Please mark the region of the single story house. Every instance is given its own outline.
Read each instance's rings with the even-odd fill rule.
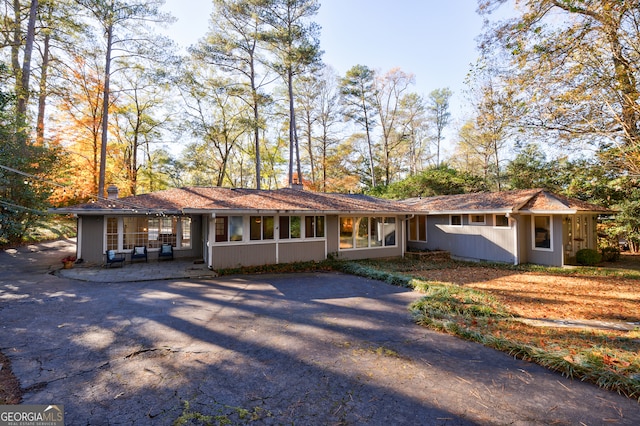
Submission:
[[[610,210],[576,199],[572,199],[540,189],[528,189],[502,192],[453,195],[408,199],[403,201],[414,210],[423,212],[411,218],[408,223],[408,249],[443,250],[450,252],[453,257],[464,260],[487,261],[518,264],[531,263],[552,266],[562,266],[573,261],[577,251],[584,248],[597,249],[596,223],[599,215],[614,213]]]
[[[129,254],[137,247],[147,247],[149,259],[155,257],[163,244],[172,244],[174,256],[200,259],[213,269],[308,261],[321,261],[333,256],[345,259],[356,259],[403,256],[406,248],[405,225],[408,207],[401,202],[379,199],[363,195],[319,193],[288,188],[275,190],[236,189],[216,187],[183,187],[118,199],[117,188],[110,187],[107,198],[91,203],[49,210],[53,213],[73,214],[77,216],[78,241],[77,256],[87,262],[104,264],[108,250]]]
[[[121,198],[113,186],[108,189],[108,197],[95,202],[50,210],[51,213],[74,214],[78,222],[77,257],[91,263],[105,264],[107,250],[129,254],[137,247],[145,247],[150,258],[157,257],[163,244],[173,246],[173,257],[200,259],[213,269],[308,261],[321,261],[330,257],[356,259],[404,256],[406,250],[447,250],[456,258],[471,260],[563,266],[580,248],[597,248],[596,221],[599,214],[610,213],[607,209],[538,189],[517,191],[443,196],[395,201],[354,194],[319,193],[290,188],[271,190],[238,189],[214,187],[186,187]]]

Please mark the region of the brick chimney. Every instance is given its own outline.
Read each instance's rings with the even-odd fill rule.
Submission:
[[[112,184],[107,188],[107,199],[111,199],[110,200],[114,199],[118,199],[119,195],[119,191],[117,186]]]

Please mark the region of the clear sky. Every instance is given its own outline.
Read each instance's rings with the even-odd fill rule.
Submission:
[[[322,28],[320,43],[324,52],[323,61],[342,75],[353,66],[359,64],[384,72],[396,67],[415,75],[416,83],[412,90],[425,96],[434,89],[448,87],[454,92],[450,108],[454,120],[462,120],[464,115],[464,79],[471,65],[477,59],[476,38],[482,30],[482,19],[476,12],[477,0],[320,0],[321,8],[315,20]],[[166,0],[165,10],[169,11],[179,20],[168,29],[170,34],[176,42],[186,46],[194,43],[205,34],[213,7],[211,0]],[[448,135],[452,134],[455,123],[451,123]]]

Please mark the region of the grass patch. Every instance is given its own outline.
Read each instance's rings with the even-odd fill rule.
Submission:
[[[215,412],[215,414],[204,414],[198,411],[193,410],[189,401],[184,401],[182,414],[173,422],[173,426],[198,425],[214,426],[231,425],[245,425],[260,421],[264,421],[264,419],[273,415],[268,411],[256,406],[249,410],[241,407],[237,407],[219,403],[215,400],[212,407],[206,408]]]
[[[518,311],[546,312],[551,297],[506,298],[502,292],[471,288],[475,279],[481,282],[475,284],[494,289],[498,287],[488,278],[483,278],[482,272],[489,271],[503,280],[515,282],[530,272],[538,279],[542,276],[561,293],[567,293],[565,286],[581,285],[583,277],[591,277],[583,287],[571,287],[572,297],[590,299],[594,287],[593,283],[624,286],[623,299],[637,300],[640,295],[640,274],[634,271],[624,273],[600,268],[582,268],[572,269],[546,268],[529,265],[521,266],[473,264],[452,261],[438,264],[404,259],[390,259],[382,261],[369,261],[347,262],[338,266],[341,271],[412,288],[425,294],[410,306],[416,322],[420,325],[461,337],[507,353],[521,359],[539,364],[569,377],[593,383],[603,388],[613,390],[640,401],[640,329],[625,331],[532,326],[521,322]],[[570,319],[579,319],[582,312],[572,305],[581,304],[577,300],[563,299],[556,310],[566,313]],[[428,279],[429,275],[442,270],[454,276],[460,275],[465,285]],[[614,301],[615,305],[622,305],[620,317],[625,320],[637,314],[637,305],[631,303],[627,307]],[[539,305],[538,310],[530,306],[519,308],[518,304]],[[616,278],[622,277],[632,282],[620,283]],[[585,294],[576,294],[576,288],[582,288]],[[611,290],[603,289],[611,298]],[[557,276],[567,277],[559,282]],[[579,284],[572,284],[576,276]],[[502,299],[509,300],[508,306]],[[536,286],[530,290],[536,292]]]

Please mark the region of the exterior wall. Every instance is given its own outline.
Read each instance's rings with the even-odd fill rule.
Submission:
[[[78,229],[78,232],[81,237],[78,241],[79,249],[79,253],[82,259],[86,262],[100,264],[105,263],[105,258],[103,246],[105,237],[104,232],[104,216],[82,216],[78,223],[82,229]]]
[[[242,244],[220,245],[214,245],[211,247],[212,255],[212,268],[216,269],[240,267],[241,266],[255,266],[271,264],[276,264],[276,243],[257,243],[253,244]]]
[[[321,261],[326,259],[325,248],[326,244],[324,240],[310,240],[312,241],[289,242],[280,242],[278,246],[278,263],[289,263],[305,261]]]
[[[513,223],[508,227],[493,227],[493,215],[487,214],[485,224],[470,224],[468,215],[462,215],[462,226],[449,225],[449,215],[435,215],[427,217],[427,242],[408,241],[408,248],[434,250],[446,250],[454,257],[469,260],[512,263],[516,260],[513,251],[515,246],[514,237]]]
[[[321,261],[325,259],[325,244],[324,240],[307,240],[309,241],[289,242],[279,242],[275,241],[270,243],[258,242],[251,244],[239,244],[215,245],[211,247],[212,253],[212,268],[217,269],[231,268],[243,266],[256,266],[283,263],[289,263],[307,261]]]
[[[215,269],[230,268],[242,266],[255,266],[280,263],[287,263],[307,261],[321,261],[326,259],[328,255],[334,255],[340,258],[349,260],[388,257],[402,256],[403,252],[404,230],[403,216],[396,217],[396,245],[391,247],[380,247],[342,250],[339,246],[339,217],[335,215],[325,215],[325,238],[318,238],[294,240],[290,239],[280,241],[277,237],[273,240],[216,243],[214,234],[209,231],[209,249],[211,253],[210,266]],[[214,225],[212,218],[209,222],[209,228],[213,229]],[[247,235],[245,221],[245,235]]]
[[[326,236],[327,240],[327,255],[338,256],[339,248],[339,220],[337,215],[328,215],[326,218],[326,224],[327,232]]]
[[[531,263],[549,266],[563,266],[564,262],[563,243],[563,230],[562,215],[539,215],[542,216],[551,216],[552,220],[552,225],[551,248],[547,250],[543,250],[534,248],[532,221],[534,216],[521,216],[521,221],[523,226],[520,226],[522,246],[525,252],[524,260],[523,258],[520,263]]]

